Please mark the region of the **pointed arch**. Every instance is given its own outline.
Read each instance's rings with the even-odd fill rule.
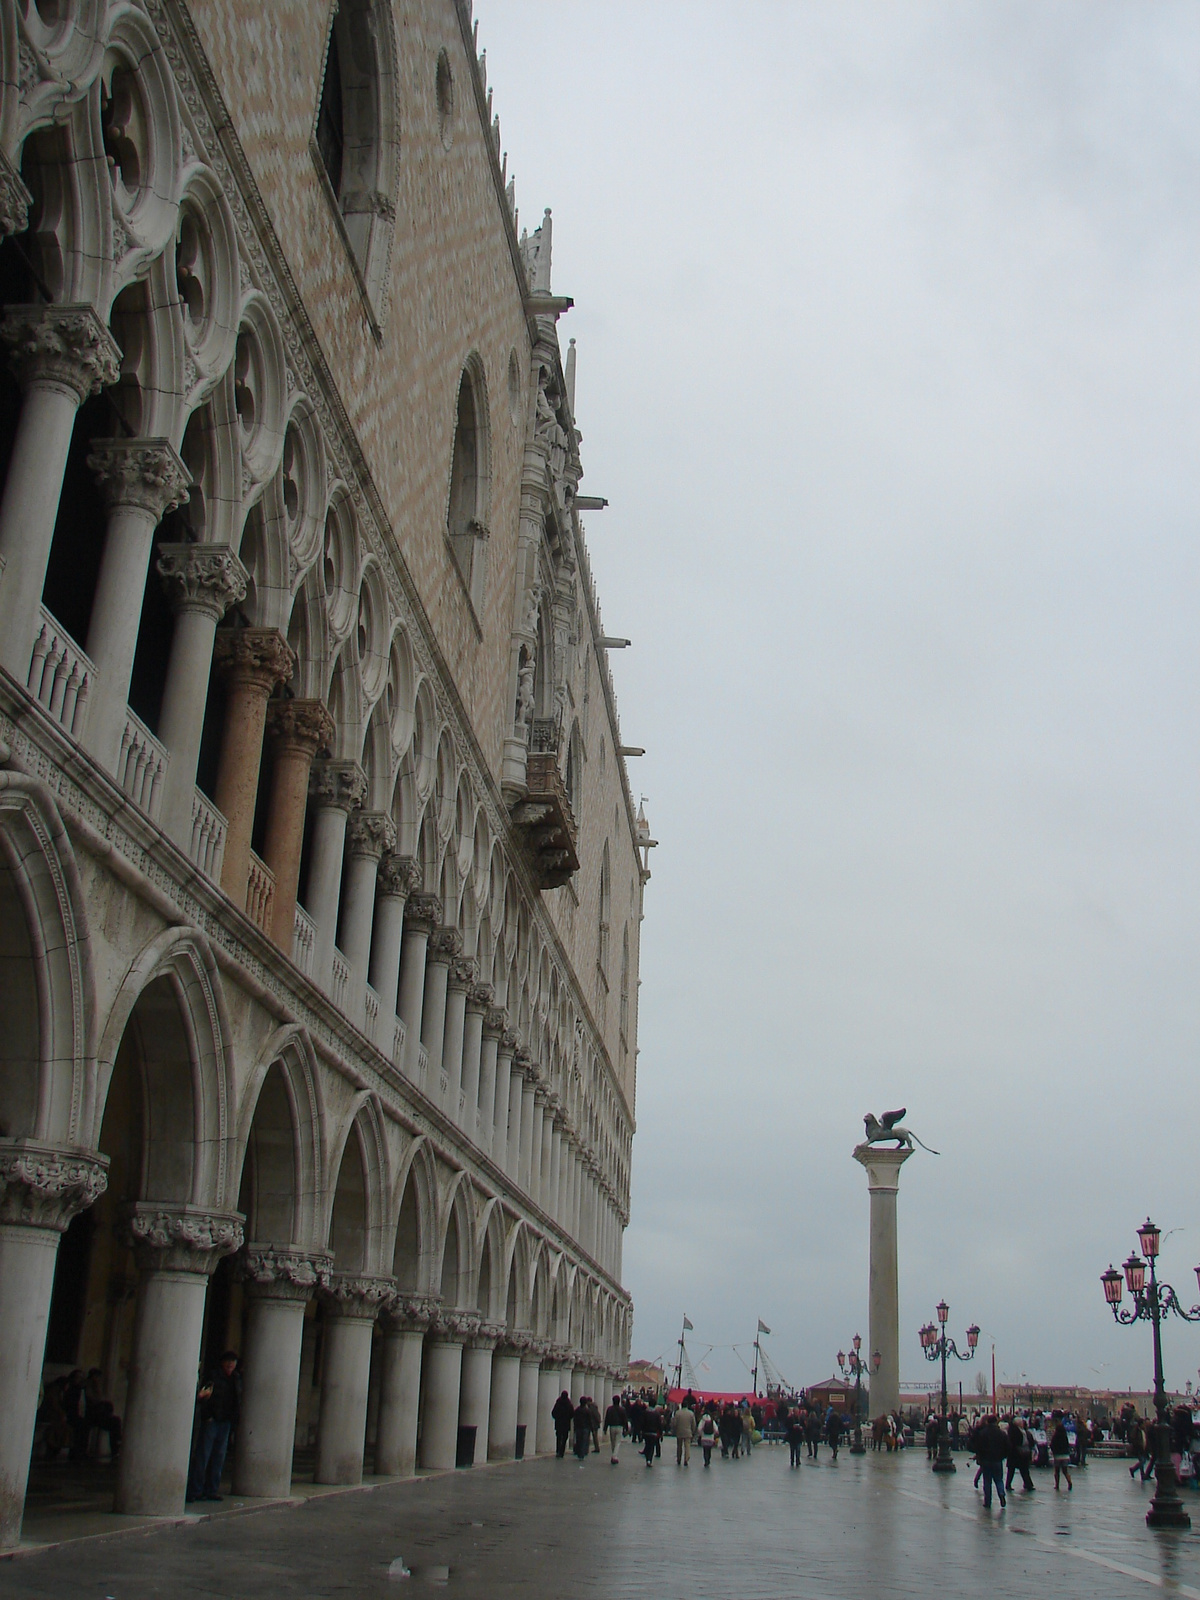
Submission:
[[[323,1138],[324,1119],[319,1071],[311,1038],[303,1026],[291,1023],[276,1030],[260,1049],[245,1086],[237,1120],[236,1147],[243,1175],[248,1161],[252,1163],[252,1208],[246,1213],[246,1239],[263,1243],[282,1243],[315,1250],[321,1248],[326,1196],[326,1166]],[[281,1217],[279,1181],[291,1178],[287,1238],[278,1237],[276,1230],[265,1238],[260,1224],[277,1223]],[[284,1128],[279,1114],[286,1108],[291,1136],[290,1172],[279,1147]],[[275,1204],[265,1204],[264,1176],[270,1170]],[[266,1088],[274,1069],[276,1091]],[[274,1105],[263,1102],[264,1091],[274,1099]]]

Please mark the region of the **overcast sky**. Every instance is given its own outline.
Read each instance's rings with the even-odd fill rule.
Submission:
[[[625,741],[649,749],[630,769],[657,836],[643,934],[638,1122],[624,1271],[636,1304],[634,1355],[670,1357],[686,1310],[692,1350],[750,1340],[761,1315],[776,1365],[796,1383],[825,1377],[856,1328],[867,1338],[867,1189],[851,1154],[865,1113],[898,1107],[939,1158],[919,1152],[903,1171],[899,1212],[903,1379],[930,1377],[915,1332],[945,1295],[956,1334],[976,1319],[1002,1378],[1146,1385],[1150,1333],[1114,1327],[1098,1275],[1127,1254],[1147,1209],[1168,1230],[1163,1265],[1188,1305],[1200,1298],[1200,1133],[1197,798],[1200,607],[1197,459],[1200,361],[1200,7],[1173,3],[753,3],[488,0],[476,10],[524,224],[554,208],[554,287],[577,301],[559,331],[578,340],[584,491],[612,501],[587,527],[607,631],[635,640],[614,662]],[[1168,1382],[1198,1377],[1200,1331],[1176,1323],[1165,1339]],[[734,1353],[714,1350],[702,1379],[716,1387],[747,1381]]]

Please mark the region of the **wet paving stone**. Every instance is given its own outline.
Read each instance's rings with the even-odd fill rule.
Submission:
[[[1158,1592],[1200,1600],[1200,1533],[1152,1533],[1143,1523],[1151,1488],[1132,1483],[1121,1461],[1094,1461],[1076,1476],[1074,1493],[1055,1493],[1050,1473],[1036,1474],[1034,1495],[1010,1494],[1007,1510],[984,1511],[966,1459],[952,1479],[931,1476],[922,1451],[809,1463],[792,1471],[783,1450],[761,1446],[749,1460],[680,1469],[666,1456],[650,1470],[630,1452],[615,1469],[605,1459],[528,1462],[435,1477],[268,1510],[26,1553],[0,1564],[0,1600],[150,1600],[194,1596],[239,1600],[336,1596],[416,1600],[436,1589],[471,1600],[593,1600],[856,1600],[941,1594],[1108,1600]],[[1187,1498],[1200,1530],[1200,1498]]]

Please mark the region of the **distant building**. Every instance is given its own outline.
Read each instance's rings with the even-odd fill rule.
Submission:
[[[628,1383],[635,1388],[649,1387],[660,1388],[665,1385],[666,1373],[662,1367],[652,1362],[640,1360],[631,1360],[628,1365]]]

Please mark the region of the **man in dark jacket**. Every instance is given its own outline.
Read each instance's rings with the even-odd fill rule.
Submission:
[[[569,1391],[564,1389],[552,1408],[551,1413],[556,1435],[556,1454],[559,1459],[564,1458],[576,1408],[571,1399]]]
[[[1007,1432],[1008,1438],[1008,1466],[1005,1484],[1005,1489],[1011,1491],[1014,1477],[1019,1471],[1025,1492],[1033,1492],[1035,1487],[1030,1474],[1033,1449],[1032,1439],[1025,1426],[1014,1414],[1009,1420]]]
[[[1008,1440],[995,1415],[989,1415],[984,1420],[975,1437],[976,1458],[982,1472],[985,1509],[990,1509],[993,1484],[996,1489],[1001,1507],[1007,1506],[1003,1478],[1003,1469],[1008,1450]]]
[[[187,1501],[218,1501],[222,1499],[219,1488],[230,1437],[239,1419],[242,1383],[238,1370],[239,1358],[236,1352],[227,1350],[222,1356],[218,1368],[199,1389],[197,1395],[199,1418],[187,1492]]]

